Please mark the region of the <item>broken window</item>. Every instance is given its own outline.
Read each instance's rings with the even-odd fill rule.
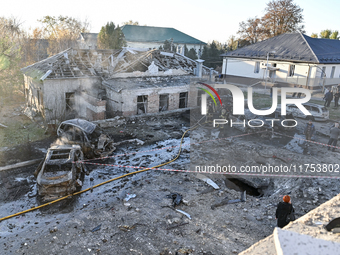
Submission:
[[[148,96],[144,95],[140,96],[138,96],[137,99],[137,114],[140,114],[147,113],[147,102]]]
[[[69,93],[65,93],[66,109],[66,111],[70,111],[74,110],[75,104],[75,93],[73,92]]]
[[[182,92],[181,94],[180,92],[179,99],[179,108],[187,108],[188,94],[188,92]]]
[[[254,73],[259,73],[260,67],[260,62],[258,61],[255,62]]]
[[[289,65],[289,70],[288,75],[289,77],[293,77],[294,75],[295,69],[295,65]]]
[[[162,94],[161,96],[160,94],[159,101],[159,109],[160,113],[162,111],[166,111],[168,110],[169,100],[169,95],[167,94]]]

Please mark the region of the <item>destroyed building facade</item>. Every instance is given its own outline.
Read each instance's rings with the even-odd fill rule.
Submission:
[[[190,108],[197,105],[197,91],[189,88],[195,75],[211,75],[212,70],[202,65],[202,61],[195,61],[177,53],[163,52],[159,50],[149,50],[126,48],[119,50],[81,50],[72,48],[22,69],[25,81],[24,88],[27,106],[26,114],[33,116],[35,114],[40,113],[46,121],[51,122],[74,118],[83,118],[90,121],[110,118],[119,115],[127,116]]]

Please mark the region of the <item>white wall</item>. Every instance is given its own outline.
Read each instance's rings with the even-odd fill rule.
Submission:
[[[159,49],[159,47],[164,45],[164,42],[157,43],[155,42],[127,42],[127,47],[138,48],[143,48],[152,49],[154,48]],[[189,51],[192,47],[193,48],[196,50],[196,54],[200,48],[200,45],[196,44],[186,44],[186,45]],[[176,50],[177,45],[184,47],[184,44],[182,44],[175,43],[173,44],[174,49],[172,50]],[[201,47],[203,52],[203,50],[204,44]]]
[[[221,69],[226,71],[227,72],[222,74],[231,75],[252,78],[262,79],[265,71],[266,70],[261,68],[265,67],[261,65],[263,61],[259,61],[260,65],[259,73],[254,73],[255,64],[256,60],[247,60],[232,58],[228,58],[226,62],[226,68],[224,63],[223,68]]]
[[[194,101],[190,100],[191,96],[190,85],[185,85],[183,86],[175,86],[160,88],[154,88],[154,87],[139,89],[123,90],[119,93],[108,88],[107,89],[107,97],[119,102],[117,103],[113,101],[108,99],[107,101],[110,106],[110,111],[117,111],[122,112],[124,116],[129,116],[137,114],[137,97],[143,95],[148,95],[147,113],[155,113],[159,112],[159,95],[164,94],[169,94],[169,101],[168,110],[174,110],[179,108],[179,94],[183,92],[188,92],[188,107],[190,107]]]
[[[340,65],[329,64],[325,65],[318,65],[303,63],[295,63],[276,61],[268,61],[269,66],[273,66],[274,63],[277,63],[276,67],[280,69],[275,72],[275,78],[269,79],[272,82],[283,82],[297,84],[301,85],[318,86],[326,85],[339,84],[340,82]],[[266,60],[260,60],[260,65],[260,69],[259,73],[254,73],[255,63],[259,60],[230,58],[223,59],[222,74],[251,78],[264,79],[266,70]],[[321,77],[322,67],[326,67],[325,74],[326,72],[326,78],[324,83]],[[290,65],[295,65],[295,70],[293,76],[289,76],[289,69]],[[330,78],[331,72],[333,66],[335,66],[334,78],[332,79]],[[310,78],[308,82],[307,80],[308,74]],[[268,70],[267,77],[270,75]]]
[[[96,89],[100,84],[101,80],[97,78],[67,78],[63,79],[48,79],[44,80],[43,87],[44,96],[45,115],[46,120],[57,119],[63,118],[66,112],[66,103],[65,94],[74,92],[84,90],[90,91],[92,89]],[[76,109],[81,116],[86,115],[82,102],[79,97],[75,96],[75,103]]]

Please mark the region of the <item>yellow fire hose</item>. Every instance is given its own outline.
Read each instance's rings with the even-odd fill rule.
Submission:
[[[73,196],[81,194],[103,185],[104,185],[113,181],[135,174],[150,170],[151,169],[160,167],[171,163],[178,159],[179,155],[180,156],[183,140],[187,132],[196,128],[197,128],[198,124],[198,123],[191,128],[185,131],[182,136],[179,148],[179,151],[176,157],[169,161],[153,167],[144,169],[129,173],[123,175],[106,181],[81,191],[73,193],[55,200],[36,207],[31,208],[27,210],[20,212],[1,218],[0,217],[0,222],[7,219],[27,213],[38,209],[58,202]]]

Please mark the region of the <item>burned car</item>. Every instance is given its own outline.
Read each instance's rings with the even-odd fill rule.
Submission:
[[[85,120],[81,119],[71,119],[61,123],[57,130],[57,134],[59,138],[55,144],[75,144],[80,145],[84,154],[86,158],[103,157],[107,156],[112,153],[115,149],[113,142],[109,135],[105,134],[104,131],[95,124]]]
[[[83,154],[79,145],[63,145],[61,146],[53,146],[48,149],[46,156],[44,160],[35,173],[37,180],[38,194],[43,201],[51,201],[72,193],[82,186],[82,181],[84,177],[84,164],[78,161],[84,160]]]

